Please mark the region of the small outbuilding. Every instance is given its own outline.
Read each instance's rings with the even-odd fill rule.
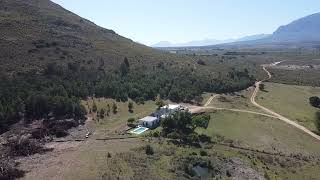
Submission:
[[[160,122],[160,119],[156,117],[151,116],[147,116],[139,120],[139,124],[143,126],[143,127],[152,128],[153,128],[158,126]]]

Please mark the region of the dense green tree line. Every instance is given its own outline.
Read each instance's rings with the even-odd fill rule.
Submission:
[[[119,72],[106,72],[102,70],[94,70],[86,69],[75,63],[70,63],[66,66],[55,64],[49,64],[43,73],[32,73],[18,74],[10,76],[1,74],[0,91],[0,129],[4,129],[5,126],[22,118],[34,119],[45,118],[49,116],[75,118],[83,118],[85,109],[80,104],[80,100],[89,96],[106,97],[117,99],[119,101],[125,101],[130,98],[138,102],[142,102],[146,100],[154,100],[158,94],[165,99],[170,99],[177,102],[182,101],[191,101],[194,97],[200,95],[203,91],[214,92],[230,92],[240,90],[246,88],[254,83],[254,79],[248,75],[247,71],[239,71],[233,70],[229,73],[228,78],[222,79],[211,79],[207,76],[203,75],[196,75],[186,71],[178,71],[174,72],[159,68],[151,72],[141,72],[131,71],[129,63],[126,58],[119,68]]]

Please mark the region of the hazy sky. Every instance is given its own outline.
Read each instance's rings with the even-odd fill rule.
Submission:
[[[263,33],[271,33],[278,28],[278,26],[287,24],[296,19],[313,13],[320,12],[320,0],[52,0],[67,9],[103,27],[114,30],[119,34],[136,41],[150,45],[160,41],[183,42],[195,40],[200,40],[208,38],[215,39],[225,39]]]

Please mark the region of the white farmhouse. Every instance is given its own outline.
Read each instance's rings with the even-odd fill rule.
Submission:
[[[147,116],[139,120],[139,124],[143,126],[143,127],[152,128],[153,128],[159,125],[160,119],[156,117],[151,116]]]
[[[161,120],[167,117],[172,115],[177,112],[183,110],[183,107],[180,105],[174,104],[170,104],[162,107],[157,111],[153,113],[149,116],[143,118],[139,120],[139,124],[144,127],[150,128],[154,128],[158,126],[159,125]]]

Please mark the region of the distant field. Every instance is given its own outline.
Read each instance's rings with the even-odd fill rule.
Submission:
[[[265,88],[266,92],[259,91],[257,98],[257,102],[262,105],[292,120],[294,120],[311,130],[315,130],[314,120],[315,112],[320,109],[312,107],[309,103],[309,97],[314,96],[320,96],[320,88],[305,86],[288,85],[273,83],[265,83]]]
[[[288,154],[292,153],[296,153],[311,154],[320,155],[320,147],[317,141],[311,137],[305,134],[301,131],[294,128],[286,124],[279,120],[261,116],[244,113],[239,113],[223,111],[218,111],[212,114],[211,113],[212,119],[207,130],[203,132],[213,137],[217,135],[223,136],[227,139],[233,140],[235,144],[239,144],[240,146],[263,150],[270,152],[280,152]]]

